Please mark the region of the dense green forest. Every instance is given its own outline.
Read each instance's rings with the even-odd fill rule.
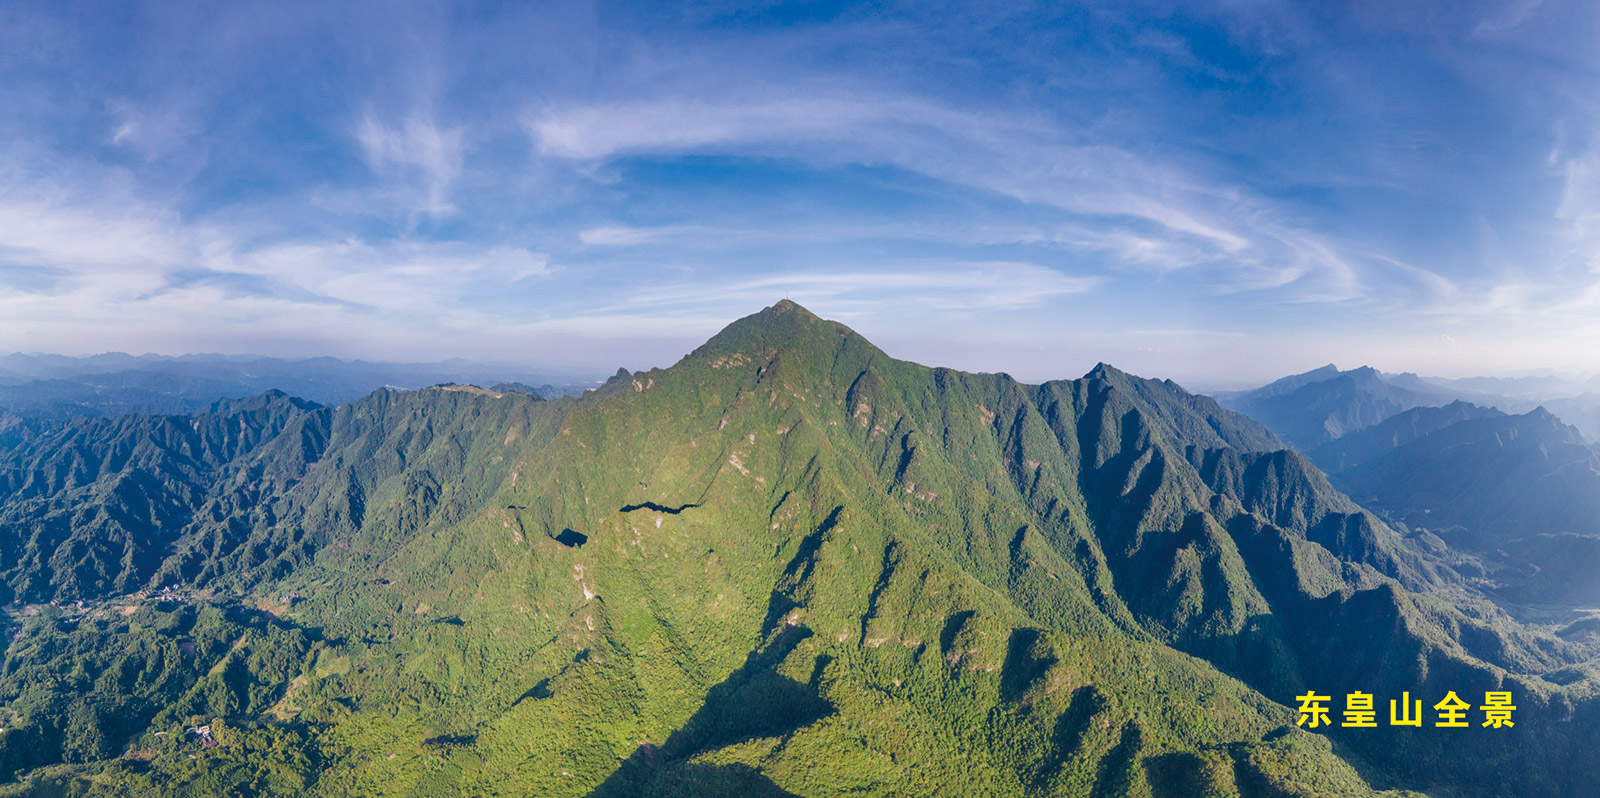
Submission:
[[[1513,619],[1488,598],[1470,560],[1429,536],[1401,534],[1352,502],[1263,426],[1175,385],[1100,366],[1081,379],[1036,385],[893,360],[851,331],[786,301],[736,323],[670,368],[622,374],[578,400],[460,386],[381,392],[333,409],[272,393],[196,415],[25,422],[0,430],[0,588],[10,641],[0,673],[0,793],[36,795],[999,795],[1144,796],[1587,795],[1600,776],[1594,637]],[[1438,696],[1511,690],[1518,706],[1515,728],[1299,729],[1294,698],[1304,693]]]

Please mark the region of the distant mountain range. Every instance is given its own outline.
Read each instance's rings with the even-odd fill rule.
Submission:
[[[1397,449],[1433,432],[1460,422],[1488,418],[1503,418],[1507,415],[1496,409],[1481,407],[1459,400],[1440,407],[1415,407],[1392,415],[1380,422],[1334,439],[1305,453],[1325,473],[1336,474],[1387,456]]]
[[[1426,381],[1410,375],[1385,375],[1366,368],[1343,372],[1329,366],[1224,399],[1224,404],[1251,414],[1301,449],[1338,487],[1364,506],[1409,531],[1415,531],[1476,560],[1456,566],[1469,574],[1479,568],[1496,598],[1513,603],[1524,617],[1565,617],[1600,600],[1600,451],[1573,426],[1542,406],[1517,414],[1448,397],[1461,388],[1532,391],[1548,390],[1558,384],[1550,380],[1496,380]],[[1488,401],[1515,408],[1532,400],[1489,397]]]
[[[1550,376],[1509,378],[1486,377],[1453,379],[1386,373],[1365,366],[1345,371],[1331,364],[1304,373],[1290,376],[1253,390],[1216,392],[1216,397],[1224,406],[1260,419],[1298,449],[1309,450],[1410,408],[1440,406],[1459,400],[1509,413],[1524,413],[1542,406],[1593,440],[1600,439],[1600,378],[1581,380]]]
[[[272,392],[193,414],[14,421],[0,437],[0,599],[11,606],[0,690],[0,794],[722,796],[1401,796],[1418,789],[1459,796],[1588,796],[1600,778],[1600,678],[1590,668],[1600,641],[1573,629],[1520,623],[1483,592],[1484,573],[1428,532],[1401,533],[1339,492],[1317,468],[1262,425],[1178,386],[1100,365],[1079,379],[1035,384],[894,360],[848,328],[785,301],[736,322],[670,368],[620,373],[579,399],[459,385],[377,392],[334,408]],[[1517,703],[1516,729],[1300,728],[1294,707],[1303,692],[1424,698],[1511,690]],[[1460,425],[1416,419],[1396,452]],[[1380,468],[1379,447],[1350,447],[1361,468]]]
[[[1341,372],[1332,364],[1316,370],[1281,379],[1256,390],[1222,398],[1225,406],[1260,420],[1294,447],[1306,451],[1328,443],[1350,432],[1374,425],[1398,413],[1415,407],[1439,404],[1449,401],[1447,393],[1429,389],[1417,380],[1407,380],[1408,385],[1402,385],[1368,366]]]
[[[0,413],[27,418],[65,418],[73,416],[114,416],[133,413],[182,414],[203,410],[219,399],[239,399],[275,389],[318,403],[336,405],[355,400],[385,386],[413,389],[446,382],[489,384],[518,382],[547,396],[576,395],[599,382],[576,377],[535,374],[524,369],[458,360],[424,364],[376,363],[329,358],[285,359],[246,356],[190,355],[175,357],[113,353],[85,357],[13,354],[0,357]]]

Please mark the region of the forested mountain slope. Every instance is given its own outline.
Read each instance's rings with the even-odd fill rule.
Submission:
[[[581,401],[459,387],[377,394],[333,411],[272,396],[203,416],[84,422],[8,437],[5,545],[28,554],[5,577],[22,602],[88,600],[85,609],[26,609],[6,658],[0,692],[25,748],[0,738],[19,790],[191,794],[225,791],[381,795],[1372,795],[1372,784],[1480,795],[1584,795],[1600,773],[1591,745],[1600,724],[1588,665],[1594,647],[1512,622],[1442,560],[1361,510],[1262,426],[1178,387],[1100,366],[1081,379],[1035,385],[896,361],[844,327],[786,301],[734,324],[671,368],[621,375]],[[1294,696],[1307,690],[1435,697],[1510,689],[1519,701],[1517,728],[1334,730],[1340,746],[1295,727]],[[114,702],[138,719],[91,745],[80,721]],[[216,748],[182,730],[209,721]]]

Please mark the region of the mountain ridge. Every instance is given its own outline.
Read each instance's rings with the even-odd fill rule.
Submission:
[[[283,767],[324,794],[665,794],[761,792],[914,794],[1369,795],[1374,792],[1324,737],[1298,730],[1287,706],[1300,689],[1393,691],[1514,687],[1529,736],[1512,749],[1482,733],[1451,741],[1399,734],[1336,735],[1343,752],[1383,786],[1453,786],[1495,796],[1520,785],[1501,764],[1572,759],[1574,747],[1552,724],[1589,690],[1543,679],[1588,657],[1589,647],[1513,623],[1441,561],[1338,494],[1304,456],[1286,451],[1265,427],[1166,381],[1139,379],[1102,364],[1080,379],[1033,384],[894,360],[846,327],[784,302],[734,323],[669,368],[621,373],[579,400],[467,391],[379,392],[340,408],[279,409],[322,433],[289,469],[255,478],[261,447],[201,474],[186,506],[198,508],[145,584],[230,594],[296,629],[314,630],[303,671],[256,685],[287,725],[262,727],[237,713],[151,715],[259,735],[325,735],[318,765]],[[164,779],[168,789],[221,784],[246,761],[236,737],[196,761],[147,732],[134,741],[154,752],[151,775],[113,765],[115,780]],[[54,500],[85,513],[96,507],[85,486],[139,470],[86,464]],[[1541,777],[1550,794],[1576,794],[1592,764]],[[131,422],[78,424],[113,442],[145,428]],[[95,620],[74,632],[35,630],[45,637],[106,634]],[[101,578],[103,600],[132,583]]]
[[[1318,369],[1284,378],[1252,391],[1229,394],[1222,399],[1226,407],[1259,420],[1296,448],[1308,451],[1330,443],[1346,433],[1374,425],[1414,407],[1446,403],[1454,398],[1441,391],[1425,391],[1400,386],[1385,380],[1378,370],[1365,366],[1342,372],[1331,364]]]

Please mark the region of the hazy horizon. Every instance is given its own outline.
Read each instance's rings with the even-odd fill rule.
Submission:
[[[982,352],[972,352],[968,363],[944,362],[914,357],[901,350],[916,350],[916,342],[901,342],[888,346],[869,335],[864,336],[891,356],[933,367],[947,367],[975,373],[1004,373],[1031,385],[1054,380],[1081,378],[1101,362],[1145,378],[1172,379],[1193,392],[1206,393],[1245,390],[1259,387],[1279,379],[1309,372],[1331,365],[1342,371],[1369,366],[1387,374],[1412,373],[1424,379],[1454,380],[1489,379],[1556,378],[1576,385],[1600,376],[1593,372],[1533,368],[1497,373],[1468,372],[1457,374],[1422,373],[1413,368],[1383,366],[1372,362],[1324,362],[1257,377],[1228,379],[1206,374],[1192,374],[1186,379],[1174,374],[1146,372],[1103,358],[1086,364],[1072,373],[1046,373],[1034,368],[1009,369],[985,367]],[[111,356],[172,359],[195,358],[251,359],[264,358],[293,361],[329,358],[350,362],[358,361],[373,365],[421,366],[462,362],[477,367],[502,368],[571,381],[603,381],[619,368],[635,371],[669,367],[716,333],[716,329],[702,338],[684,344],[681,353],[666,355],[673,342],[664,339],[653,342],[663,358],[652,362],[573,362],[566,365],[554,365],[536,360],[492,359],[459,355],[427,360],[386,359],[332,354],[271,354],[260,352],[131,352],[113,349],[72,353],[33,351],[0,352],[0,360],[12,356],[86,359]]]
[[[463,359],[570,367],[666,365],[731,321],[785,296],[851,326],[899,358],[1038,381],[1081,374],[1097,362],[1194,385],[1254,385],[1331,362],[1449,377],[1600,370],[1600,105],[1587,98],[1600,57],[1585,38],[1600,12],[1588,4],[1515,0],[1404,10],[1358,6],[1102,4],[855,8],[792,3],[665,10],[647,3],[487,9],[445,4],[291,4],[199,10],[151,2],[78,15],[69,4],[13,3],[0,16],[0,351],[231,351],[405,362]]]

